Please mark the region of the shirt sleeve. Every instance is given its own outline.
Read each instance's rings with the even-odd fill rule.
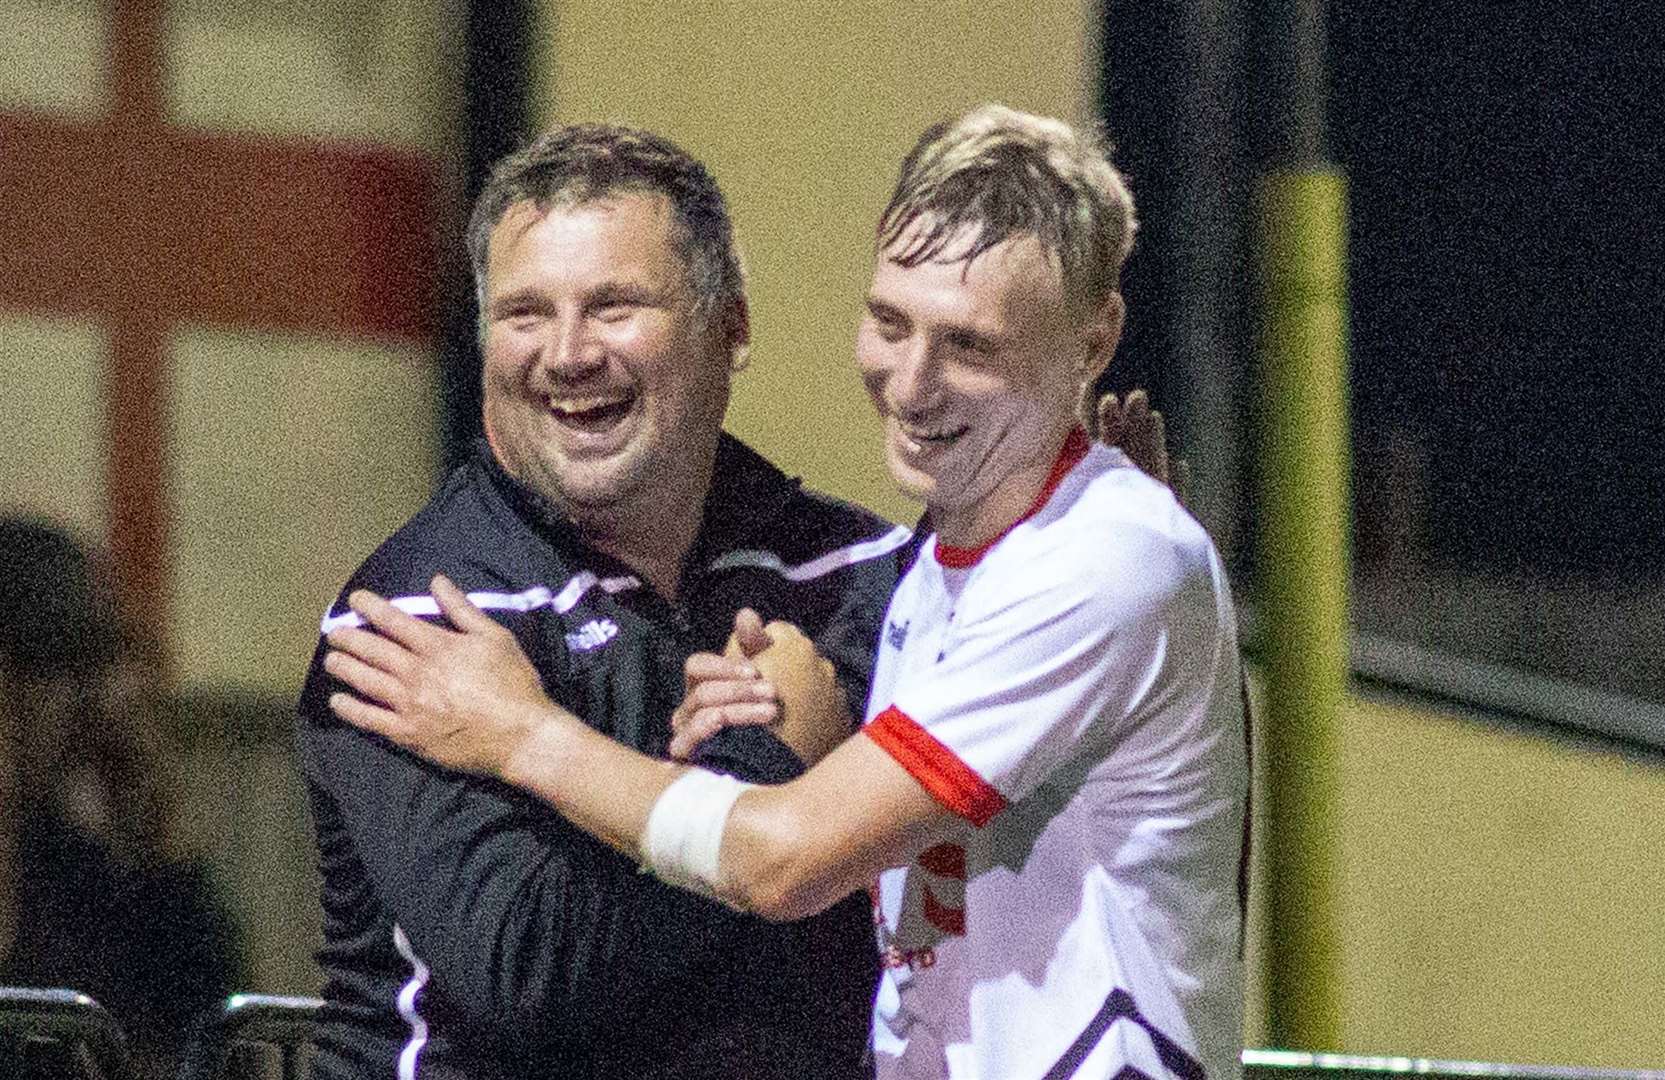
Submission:
[[[965,589],[936,663],[904,674],[888,707],[879,710],[865,730],[944,805],[980,827],[1009,803],[1028,795],[1062,765],[1082,753],[1103,754],[1163,701],[1211,668],[1221,640],[1221,618],[1211,560],[1205,546],[1197,551],[1151,528],[1122,523],[1096,535],[1079,535],[1049,546],[1032,546],[1024,563],[992,563]]]

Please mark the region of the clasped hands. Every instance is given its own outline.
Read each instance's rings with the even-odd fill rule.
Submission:
[[[582,723],[547,697],[540,676],[510,631],[476,607],[456,585],[441,574],[432,581],[432,594],[451,627],[417,618],[372,592],[358,589],[347,598],[350,606],[367,624],[330,631],[324,669],[354,692],[333,692],[328,705],[344,722],[386,738],[428,760],[461,771],[502,778],[533,736],[553,725]],[[672,715],[672,756],[686,758],[704,740],[728,725],[765,724],[810,765],[850,734],[854,728],[832,666],[797,627],[785,622],[764,623],[754,611],[741,610],[724,654],[698,653],[685,662],[685,699]]]
[[[735,625],[723,654],[697,653],[685,663],[685,698],[672,715],[671,756],[687,759],[699,744],[725,727],[749,724],[765,725],[810,766],[853,732],[855,726],[832,664],[817,651],[813,641],[793,624],[776,620],[765,625],[757,613],[747,607],[736,614]]]

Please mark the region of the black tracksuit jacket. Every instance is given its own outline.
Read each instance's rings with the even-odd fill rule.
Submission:
[[[322,640],[301,696],[297,740],[318,839],[324,918],[325,1013],[317,1035],[315,1073],[322,1078],[666,1077],[829,1078],[864,1076],[875,963],[869,899],[859,894],[800,924],[774,925],[662,884],[531,797],[496,783],[437,768],[336,720],[325,702],[337,685],[321,668]],[[633,579],[630,569],[582,543],[571,525],[502,471],[482,441],[424,508],[370,557],[343,589],[366,587],[388,596],[426,596],[431,575],[443,571],[466,590],[501,594],[493,614],[516,634],[554,700],[597,729],[649,755],[664,755],[689,653],[720,648],[741,605],[801,625],[834,664],[860,717],[882,617],[903,560],[912,552],[903,532],[862,511],[806,491],[740,443],[725,436],[700,533],[674,604]],[[797,758],[768,732],[757,728],[726,731],[704,747],[701,764],[750,780],[779,783],[802,770]],[[348,611],[339,598],[329,617]]]

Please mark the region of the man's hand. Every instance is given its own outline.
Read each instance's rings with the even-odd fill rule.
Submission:
[[[373,628],[342,628],[329,633],[324,668],[360,695],[336,692],[329,699],[330,708],[345,722],[387,738],[426,759],[460,771],[497,776],[534,731],[546,723],[559,722],[560,712],[543,692],[540,677],[510,632],[474,606],[460,589],[442,575],[432,581],[432,593],[454,630],[413,617],[372,592],[358,590],[349,596],[349,605]]]
[[[672,736],[668,751],[673,758],[687,760],[699,745],[725,727],[750,724],[774,725],[782,716],[774,685],[765,679],[750,659],[772,644],[759,616],[748,607],[737,614],[735,627],[722,654],[696,653],[685,662],[685,698],[671,716]]]
[[[855,728],[833,665],[818,652],[813,641],[794,624],[776,620],[765,627],[772,644],[750,658],[764,678],[772,685],[780,701],[781,718],[770,728],[808,765],[813,765],[850,735]]]
[[[1093,401],[1093,389],[1090,384],[1083,388],[1082,415],[1089,420],[1089,435],[1097,441],[1121,449],[1136,466],[1164,484],[1168,484],[1183,501],[1189,477],[1186,462],[1182,459],[1171,459],[1167,447],[1165,421],[1160,411],[1150,407],[1147,393],[1142,388],[1131,391],[1124,402],[1115,393],[1107,393]]]
[[[685,758],[704,740],[725,727],[743,724],[764,724],[809,765],[817,761],[851,733],[854,727],[832,664],[820,656],[811,640],[792,624],[778,621],[765,625],[752,609],[742,609],[723,655],[697,654],[686,663],[687,695],[672,717],[671,755]]]

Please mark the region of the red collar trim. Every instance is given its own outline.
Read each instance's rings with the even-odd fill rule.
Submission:
[[[1018,525],[1034,516],[1045,506],[1063,479],[1087,453],[1090,442],[1084,430],[1078,426],[1069,433],[1041,490],[1032,504],[1023,514],[990,540],[976,547],[957,547],[942,543],[939,538],[934,550],[936,560],[946,568],[963,569],[973,566],[994,546]]]

